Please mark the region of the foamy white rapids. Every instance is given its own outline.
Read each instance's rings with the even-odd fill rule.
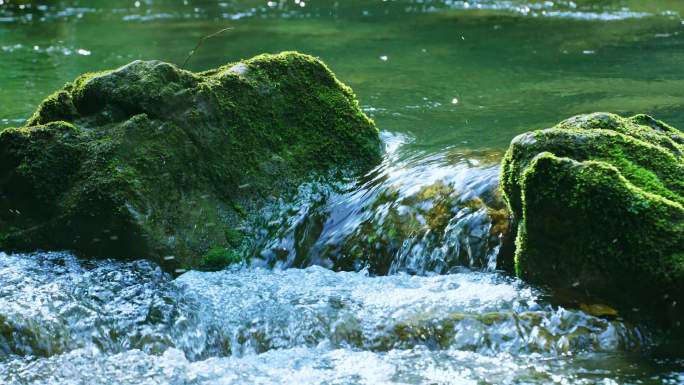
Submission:
[[[430,384],[550,382],[557,378],[573,383],[593,383],[600,378],[619,382],[645,368],[613,372],[599,371],[597,367],[618,366],[628,368],[631,353],[650,343],[641,330],[620,321],[597,318],[577,310],[556,308],[544,303],[536,289],[497,274],[464,270],[449,275],[415,276],[400,274],[373,278],[362,272],[335,272],[316,266],[305,269],[268,270],[256,267],[213,272],[189,272],[174,280],[148,262],[81,262],[69,253],[43,253],[8,255],[0,253],[0,384]],[[677,372],[654,373],[672,379]]]

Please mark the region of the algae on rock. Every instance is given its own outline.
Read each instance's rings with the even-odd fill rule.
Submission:
[[[311,174],[348,169],[363,172],[379,160],[381,148],[378,132],[372,121],[363,114],[351,89],[338,81],[329,69],[316,58],[291,51],[275,55],[264,55],[197,74],[160,61],[135,61],[116,70],[85,74],[44,100],[24,127],[6,129],[0,133],[0,230],[4,250],[69,249],[84,255],[115,257],[147,257],[171,269],[199,266],[201,259],[216,261],[222,247],[229,256],[239,246],[239,220],[264,197],[291,189]]]
[[[470,197],[457,191],[454,186],[439,180],[432,184],[423,186],[414,194],[401,197],[391,188],[376,197],[369,208],[373,214],[361,222],[357,229],[339,244],[326,243],[327,252],[334,261],[333,268],[341,270],[358,270],[360,266],[367,266],[370,273],[381,275],[402,271],[414,274],[438,273],[445,274],[459,265],[481,269],[495,269],[490,264],[494,262],[501,242],[507,231],[507,216],[501,218],[499,210],[505,210],[501,201],[493,196]]]
[[[573,288],[589,292],[634,308],[648,308],[675,321],[682,320],[684,304],[684,133],[646,115],[623,118],[613,114],[597,113],[570,118],[552,128],[522,134],[514,139],[503,161],[501,185],[517,226],[515,264],[517,275],[530,281],[560,288]]]
[[[496,269],[497,256],[504,237],[508,234],[508,212],[499,194],[497,172],[500,158],[486,162],[486,170],[482,170],[483,158],[476,158],[479,154],[472,153],[462,156],[452,153],[422,166],[426,173],[412,179],[391,176],[395,166],[403,168],[404,164],[390,166],[388,161],[350,186],[305,183],[293,199],[269,205],[247,227],[251,229],[259,229],[250,253],[255,264],[266,266],[291,267],[305,267],[316,264],[335,270],[352,271],[364,270],[373,275],[381,275],[405,272],[412,274],[447,273],[464,265],[478,269]],[[436,172],[430,167],[439,167]]]

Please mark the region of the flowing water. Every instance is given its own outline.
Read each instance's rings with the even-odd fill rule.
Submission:
[[[321,57],[358,95],[365,111],[376,120],[387,148],[383,163],[365,176],[332,184],[315,181],[302,185],[295,196],[276,197],[243,228],[255,240],[247,246],[248,263],[215,273],[190,271],[173,278],[146,261],[83,261],[63,251],[0,256],[0,384],[633,384],[684,384],[684,360],[680,347],[671,347],[666,334],[652,325],[621,316],[588,299],[559,300],[559,293],[525,284],[500,272],[497,259],[508,224],[497,190],[500,157],[513,136],[527,130],[546,127],[570,115],[598,110],[624,113],[648,112],[678,127],[684,127],[684,5],[680,0],[548,1],[490,0],[337,1],[323,0],[229,1],[168,0],[0,1],[0,128],[21,125],[44,96],[82,72],[118,66],[135,59],[161,59],[181,64],[199,38],[229,25],[235,29],[205,42],[187,66],[199,71],[264,52],[296,49]]]

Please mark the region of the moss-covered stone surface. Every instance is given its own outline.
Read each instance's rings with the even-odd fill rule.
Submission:
[[[536,283],[585,291],[621,303],[629,308],[643,311],[652,310],[681,326],[684,301],[684,133],[646,115],[623,118],[613,114],[597,113],[571,118],[552,128],[523,134],[513,140],[503,162],[501,184],[516,224],[515,270],[518,276]]]
[[[340,169],[366,170],[378,161],[381,149],[377,128],[362,112],[351,89],[339,82],[325,65],[313,57],[292,52],[263,56],[196,74],[159,61],[136,61],[115,70],[83,75],[45,99],[25,127],[4,129],[0,134],[0,241],[4,250],[67,249],[92,256],[151,258],[168,268],[177,269],[236,260],[234,252],[240,243],[239,221],[264,197],[288,190],[313,173]]]

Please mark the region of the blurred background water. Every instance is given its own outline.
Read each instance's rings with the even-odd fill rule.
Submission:
[[[116,67],[135,59],[158,59],[181,64],[200,38],[227,26],[235,29],[205,42],[187,66],[194,70],[203,70],[265,52],[297,50],[321,57],[358,95],[362,104],[382,129],[414,135],[414,146],[433,152],[449,146],[505,148],[512,137],[529,129],[546,127],[566,117],[590,111],[609,111],[619,113],[649,113],[678,127],[684,126],[681,110],[684,103],[684,3],[678,0],[660,1],[615,0],[584,1],[438,0],[356,1],[322,0],[294,1],[126,0],[90,1],[33,1],[18,5],[4,5],[0,11],[0,120],[0,127],[21,124],[43,97],[83,72]]]

